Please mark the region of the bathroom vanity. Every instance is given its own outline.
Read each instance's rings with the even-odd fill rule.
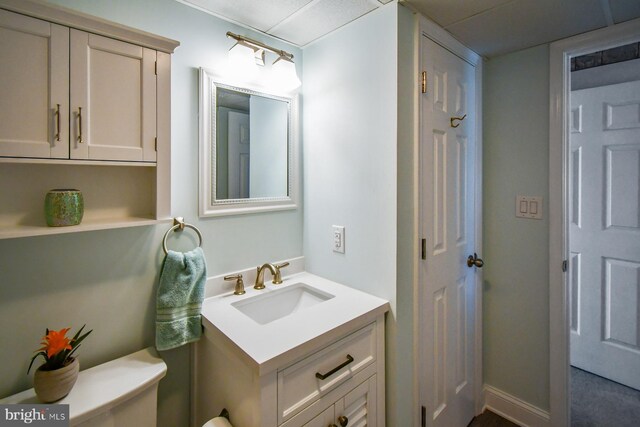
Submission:
[[[384,426],[385,410],[384,314],[390,309],[387,301],[308,273],[298,273],[285,278],[281,285],[268,284],[265,290],[248,289],[246,294],[240,296],[229,293],[206,299],[202,307],[204,336],[195,346],[194,362],[194,425],[199,426],[225,409],[229,409],[232,425],[245,427],[344,426],[351,425]]]

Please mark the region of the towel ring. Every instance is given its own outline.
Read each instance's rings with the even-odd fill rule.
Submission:
[[[165,255],[168,254],[167,241],[169,236],[172,231],[184,230],[185,227],[190,228],[195,231],[199,239],[199,243],[198,247],[202,247],[203,238],[201,233],[199,229],[193,225],[184,222],[183,218],[174,218],[174,224],[165,234],[163,240],[163,248]]]

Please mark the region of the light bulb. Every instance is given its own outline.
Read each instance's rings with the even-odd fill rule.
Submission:
[[[252,80],[257,74],[258,70],[255,62],[254,49],[241,42],[237,42],[229,51],[228,58],[229,68],[228,72],[230,77],[236,78],[242,80]]]
[[[277,88],[282,90],[289,91],[296,89],[302,84],[296,73],[296,68],[294,62],[286,56],[281,56],[273,63],[271,72],[272,74],[272,84]]]

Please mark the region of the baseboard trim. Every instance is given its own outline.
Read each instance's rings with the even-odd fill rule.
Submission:
[[[518,398],[489,385],[484,385],[484,408],[489,410],[523,427],[550,427],[550,418],[549,413]]]

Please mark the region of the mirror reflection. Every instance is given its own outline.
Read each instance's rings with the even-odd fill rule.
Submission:
[[[235,90],[218,84],[216,89],[215,106],[215,121],[216,125],[215,136],[215,196],[216,200],[286,197],[288,193],[289,121],[290,106],[288,100],[265,95]]]

